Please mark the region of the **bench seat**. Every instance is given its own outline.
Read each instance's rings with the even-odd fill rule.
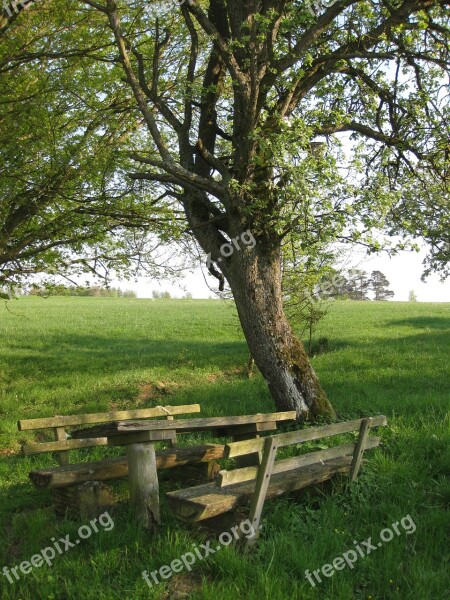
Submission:
[[[31,481],[38,488],[59,488],[90,481],[104,481],[128,476],[128,463],[126,457],[118,457],[70,465],[47,468],[31,471],[29,475]],[[156,463],[157,469],[171,468],[191,464],[213,461],[225,457],[225,445],[217,444],[208,445],[165,449],[156,451]]]
[[[184,522],[198,522],[244,506],[249,504],[255,490],[256,480],[219,487],[214,482],[166,493],[169,505],[176,518]],[[320,483],[329,479],[337,473],[349,473],[352,461],[352,456],[342,456],[342,457],[326,460],[321,463],[305,466],[285,472],[276,473],[271,476],[266,498],[272,498],[288,492],[299,490]]]

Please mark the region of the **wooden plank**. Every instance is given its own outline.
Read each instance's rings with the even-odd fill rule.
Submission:
[[[124,446],[136,443],[144,443],[156,441],[172,440],[177,433],[172,429],[170,430],[160,430],[136,432],[129,432],[131,433],[110,437],[108,439],[108,445],[113,446]]]
[[[107,437],[102,438],[96,438],[75,440],[71,439],[64,441],[47,442],[39,443],[24,444],[21,448],[22,452],[25,456],[47,452],[69,451],[69,450],[107,445]]]
[[[241,456],[235,458],[238,468],[243,468],[253,466],[259,467],[262,457],[262,452],[257,452],[255,453],[251,453]],[[259,434],[253,433],[240,433],[238,434],[234,433],[233,438],[233,442],[244,440],[253,439],[259,438]]]
[[[162,417],[168,414],[174,415],[196,413],[201,411],[199,403],[190,405],[170,406],[160,406],[151,408],[122,411],[113,411],[102,413],[96,413],[79,415],[59,416],[37,419],[22,420],[18,421],[18,427],[19,431],[61,427],[73,426],[97,423],[106,423],[112,421],[123,421],[133,419],[142,419],[156,417]]]
[[[280,447],[314,440],[351,432],[359,430],[361,425],[362,419],[337,423],[320,427],[310,428],[277,435]],[[264,439],[251,440],[227,444],[227,456],[229,458],[253,452],[257,452],[263,450]],[[388,424],[385,416],[379,416],[371,418],[370,427],[383,426]]]
[[[354,481],[358,474],[362,459],[363,454],[366,447],[367,440],[370,426],[371,426],[371,418],[362,419],[359,435],[354,453],[349,475],[350,481]]]
[[[39,488],[51,488],[64,487],[89,481],[104,481],[128,476],[128,466],[126,457],[118,457],[70,465],[63,467],[53,467],[32,471],[29,476],[34,485]],[[156,450],[156,463],[157,469],[169,469],[197,463],[207,463],[224,457],[225,446],[220,444],[211,444],[199,446],[171,449]]]
[[[326,460],[343,456],[353,455],[356,445],[354,444],[346,444],[333,447],[325,450],[315,451],[299,456],[279,460],[275,462],[272,473],[275,474],[287,471],[304,466],[320,463]],[[253,466],[249,467],[241,468],[230,470],[220,470],[215,480],[216,485],[222,487],[245,481],[255,480],[258,474],[258,467]],[[369,437],[366,443],[365,450],[371,449],[380,445],[380,437]]]
[[[216,430],[218,431],[214,432],[217,437],[226,436],[238,437],[241,439],[251,439],[255,438],[249,434],[255,434],[266,431],[273,431],[277,429],[277,423],[274,421],[270,421],[268,422],[262,422],[254,423],[246,425],[240,425],[232,427]]]
[[[245,425],[261,422],[269,422],[295,419],[296,415],[296,411],[290,411],[286,412],[226,417],[201,418],[191,419],[179,419],[170,424],[170,428],[174,430],[186,432],[202,430],[211,430],[223,428],[229,428],[230,426]],[[72,438],[77,439],[82,439],[86,437],[108,437],[131,432],[138,432],[162,429],[167,429],[168,425],[166,420],[156,420],[152,421],[120,421],[112,423],[79,430],[72,432]]]
[[[173,438],[170,441],[170,446],[172,447],[176,446],[177,440],[177,438],[176,433],[175,433]],[[168,415],[166,418],[167,421],[173,421],[174,419],[175,418],[171,415]]]
[[[75,439],[69,439],[65,441],[36,443],[22,445],[22,453],[25,455],[40,454],[38,453],[64,451],[83,448],[110,445],[126,445],[132,443],[161,440],[167,440],[172,439],[176,431],[170,430],[157,430],[155,431],[138,433],[132,438],[127,434],[113,439],[118,443],[110,443],[106,437],[102,437]]]
[[[252,538],[247,538],[247,545],[251,545],[255,543],[258,537],[260,520],[273,467],[276,456],[278,445],[276,437],[267,437],[264,442],[264,449],[261,464],[258,470],[258,475],[255,484],[255,490],[250,503],[249,518],[253,526],[255,534]]]
[[[249,504],[254,491],[256,482],[250,481],[221,488],[212,483],[167,493],[167,499],[170,507],[176,517],[185,522],[197,522]],[[282,473],[275,474],[270,478],[270,482],[267,490],[266,499],[273,498],[285,493],[301,489],[320,483],[329,479],[337,473],[348,473],[351,462],[351,457],[343,457],[326,461],[322,464],[316,464]]]
[[[128,473],[130,496],[130,503],[132,506],[137,520],[144,528],[152,530],[156,528],[160,522],[159,491],[159,487],[156,464],[156,457],[153,443],[136,443],[127,446]]]
[[[59,428],[54,428],[55,440],[58,441],[65,441],[67,438],[67,434],[65,428],[57,427]],[[69,451],[58,452],[58,461],[61,466],[68,465],[69,463]]]

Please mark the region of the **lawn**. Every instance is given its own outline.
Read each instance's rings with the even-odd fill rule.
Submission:
[[[173,519],[162,497],[162,528],[157,538],[134,526],[126,500],[126,481],[110,483],[120,503],[111,513],[114,527],[105,528],[55,558],[51,567],[44,564],[10,584],[6,576],[0,576],[0,598],[19,600],[111,599],[296,600],[359,599],[440,600],[449,597],[448,557],[450,447],[449,443],[450,355],[450,304],[348,302],[335,303],[315,334],[328,339],[327,349],[313,358],[313,364],[341,420],[385,413],[389,426],[380,430],[383,447],[370,452],[357,482],[349,486],[341,479],[326,491],[295,498],[286,497],[266,503],[261,540],[253,553],[245,554],[230,545],[151,589],[142,578],[142,571],[158,569],[203,543],[204,539]],[[54,298],[27,298],[12,302],[0,312],[0,569],[16,566],[68,534],[74,539],[82,522],[54,517],[49,491],[34,489],[28,479],[30,469],[57,464],[51,455],[25,458],[18,454],[20,443],[32,440],[36,434],[17,431],[17,419],[169,404],[201,403],[202,416],[233,415],[273,411],[273,405],[260,375],[249,380],[246,376],[247,349],[232,305],[216,301]],[[363,558],[311,586],[304,572],[316,570],[368,538],[378,542],[382,530],[405,518],[413,525]],[[117,448],[73,452],[72,462],[121,452]],[[214,440],[208,436],[193,435],[182,439],[187,444]],[[177,486],[170,479],[162,483],[162,493]]]

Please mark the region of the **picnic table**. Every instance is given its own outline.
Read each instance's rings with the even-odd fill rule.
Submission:
[[[159,494],[159,487],[154,442],[173,439],[176,433],[186,433],[204,431],[213,431],[220,435],[231,435],[236,440],[257,437],[258,432],[276,429],[276,422],[295,419],[296,415],[295,411],[227,417],[201,418],[170,420],[120,421],[72,431],[72,439],[106,438],[109,446],[125,446],[127,455],[130,499],[137,519],[145,528],[152,529],[160,523]]]

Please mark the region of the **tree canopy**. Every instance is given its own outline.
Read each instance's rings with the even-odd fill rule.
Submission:
[[[448,2],[377,2],[337,1],[316,16],[301,2],[272,1],[254,2],[223,1],[171,3],[66,1],[50,0],[15,9],[3,10],[1,73],[2,99],[2,213],[3,273],[46,271],[54,261],[60,270],[70,262],[68,247],[85,257],[85,241],[97,246],[93,256],[111,258],[125,255],[97,245],[102,238],[119,243],[116,235],[106,236],[125,227],[157,230],[162,219],[152,200],[165,192],[173,201],[168,211],[181,210],[180,195],[187,186],[202,197],[201,204],[216,224],[226,224],[228,195],[238,185],[240,205],[252,224],[264,230],[269,220],[275,234],[283,237],[295,230],[309,250],[324,239],[359,241],[377,250],[380,246],[373,229],[422,237],[431,245],[427,268],[447,272],[449,248],[448,197],[449,108],[448,101]],[[216,228],[202,227],[199,242],[209,250],[213,238],[216,247],[225,241]],[[257,183],[269,168],[273,172],[263,208]],[[146,195],[123,175],[135,171],[133,161],[145,169],[133,175],[135,181],[146,181]],[[352,140],[343,147],[341,133],[346,131]],[[193,226],[198,223],[191,209]],[[310,152],[314,145],[323,151]]]
[[[449,0],[340,0],[311,12],[307,3],[294,0],[186,0],[178,6],[166,2],[150,5],[142,1],[42,0],[9,19],[4,10],[0,66],[4,113],[2,120],[3,149],[0,260],[2,275],[66,267],[74,255],[88,253],[84,266],[97,259],[126,261],[134,255],[135,231],[152,233],[159,239],[184,239],[185,230],[215,264],[210,271],[230,285],[247,341],[279,407],[318,412],[332,409],[282,311],[282,252],[287,244],[314,263],[324,249],[335,243],[361,243],[373,252],[387,246],[395,234],[405,238],[396,247],[406,247],[413,236],[420,236],[431,244],[428,268],[447,273],[449,254],[448,222],[449,112]],[[221,247],[249,230],[257,243],[223,257]]]

